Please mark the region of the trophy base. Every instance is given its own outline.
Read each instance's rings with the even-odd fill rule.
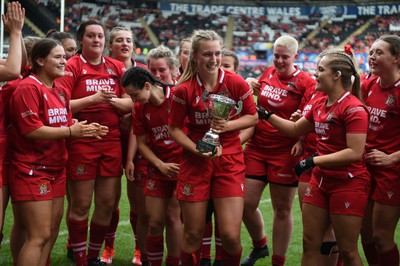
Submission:
[[[216,148],[220,145],[217,146],[217,145],[205,142],[203,140],[199,140],[197,144],[196,149],[203,153],[207,153],[212,152],[213,156],[216,152]]]

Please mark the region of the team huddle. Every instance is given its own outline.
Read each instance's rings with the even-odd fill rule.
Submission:
[[[284,266],[293,230],[292,206],[297,192],[302,212],[303,240],[302,265],[363,265],[357,245],[360,234],[363,249],[369,265],[399,266],[399,253],[394,236],[400,212],[400,37],[386,34],[375,41],[369,52],[370,73],[360,76],[351,46],[326,49],[319,56],[314,78],[296,67],[298,43],[292,36],[282,36],[275,40],[273,64],[258,78],[245,79],[237,74],[239,62],[235,53],[224,48],[222,39],[214,30],[196,30],[191,37],[181,41],[178,56],[163,44],[149,51],[145,65],[134,60],[134,36],[128,28],[116,27],[111,30],[106,43],[106,31],[100,22],[93,20],[83,22],[78,28],[76,42],[69,33],[50,31],[45,38],[30,37],[22,38],[25,11],[18,2],[11,2],[3,19],[4,27],[10,34],[10,47],[7,59],[0,60],[0,82],[7,82],[0,89],[0,207],[0,225],[3,229],[4,214],[10,197],[15,220],[9,240],[14,265],[51,265],[50,257],[64,213],[64,197],[68,203],[65,215],[68,231],[67,255],[78,266],[106,265],[113,263],[115,238],[119,219],[119,202],[122,195],[121,178],[125,172],[135,248],[132,265],[198,265],[253,266],[259,259],[271,255],[262,215],[258,207],[264,190],[268,184],[273,211],[271,262],[273,266]],[[254,245],[251,253],[242,257],[241,232],[242,221]],[[210,248],[214,223],[216,246],[213,259]],[[168,251],[164,260],[164,242]],[[92,200],[95,208],[90,216]]]

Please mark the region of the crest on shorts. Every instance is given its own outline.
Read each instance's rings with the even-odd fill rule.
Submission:
[[[311,197],[313,196],[312,191],[312,187],[310,186],[308,186],[305,192],[304,196]]]
[[[43,184],[39,184],[39,188],[41,196],[42,195],[44,195],[50,192],[50,190],[48,188],[47,183],[41,183]]]
[[[186,196],[193,196],[194,192],[194,186],[191,184],[185,184],[183,188],[183,190],[182,194]]]
[[[76,174],[78,175],[82,175],[86,174],[85,167],[85,165],[78,165],[76,169]]]
[[[395,98],[393,94],[392,94],[388,95],[388,96],[385,103],[387,105],[393,107],[395,106]]]
[[[156,180],[152,179],[148,179],[147,184],[147,189],[153,191],[157,190]]]
[[[391,199],[391,197],[395,194],[391,191],[387,191],[388,198]]]

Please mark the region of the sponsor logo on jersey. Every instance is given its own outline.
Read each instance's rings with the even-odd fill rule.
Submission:
[[[194,186],[191,184],[185,184],[183,188],[183,190],[182,194],[186,196],[193,196],[194,194]]]
[[[345,208],[348,209],[351,204],[350,202],[345,202],[344,205],[345,203]]]
[[[41,195],[44,195],[50,192],[50,190],[48,188],[47,183],[41,183],[43,184],[39,184],[39,190]]]
[[[150,120],[150,113],[146,113],[145,115],[148,120]]]
[[[47,94],[45,93],[44,92],[43,96],[46,100],[47,101],[48,101]]]

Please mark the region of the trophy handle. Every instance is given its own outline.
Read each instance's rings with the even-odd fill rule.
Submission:
[[[229,117],[225,120],[228,121],[232,118],[237,115],[241,112],[243,107],[243,103],[242,101],[238,101],[237,104],[238,105],[233,108],[236,110],[236,111],[234,115],[227,116]]]
[[[209,97],[208,98],[209,94],[209,91],[206,89],[205,89],[202,94],[202,101],[205,108],[207,112],[207,115],[209,115],[209,112],[207,107],[206,102]]]

